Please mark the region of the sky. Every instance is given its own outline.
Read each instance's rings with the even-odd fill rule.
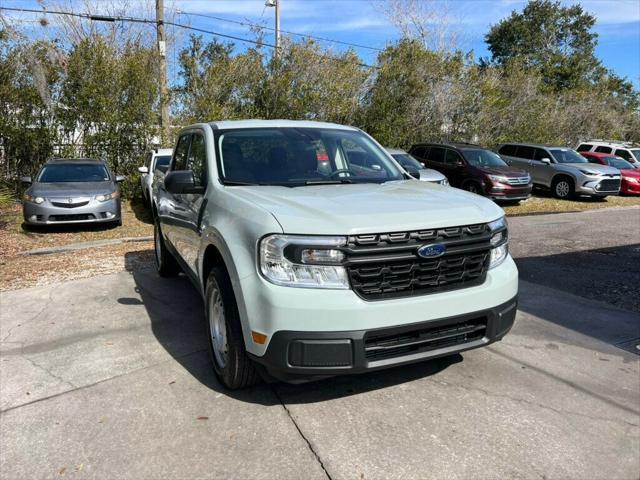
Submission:
[[[399,38],[399,33],[384,13],[384,0],[281,0],[281,29],[379,48]],[[562,0],[562,4],[580,3],[584,9],[596,17],[595,32],[599,35],[596,53],[606,67],[627,78],[640,88],[640,0],[583,0],[579,2]],[[473,51],[476,58],[490,56],[483,38],[491,26],[514,11],[522,11],[526,0],[431,0],[432,10],[441,18],[446,18],[449,29],[455,34],[458,47],[465,51]],[[265,7],[265,0],[165,0],[166,17],[174,16],[175,21],[196,27],[245,38],[254,38],[247,26],[219,20],[189,15],[185,12],[217,16],[225,19],[263,24],[272,27],[274,22],[274,8]],[[154,0],[59,0],[46,2],[52,11],[55,5],[71,6],[76,12],[86,11],[86,4],[92,5],[96,13],[107,13],[108,4],[119,3],[127,5],[127,14],[152,18]],[[34,37],[43,35],[41,26],[31,23],[38,17],[21,13],[6,15],[21,19],[23,27]],[[0,0],[0,6],[13,7],[40,8],[38,0]],[[355,49],[367,64],[375,61],[376,51],[362,48]],[[324,46],[340,51],[349,47],[322,41]],[[267,32],[265,42],[273,41],[272,32]],[[244,44],[235,42],[240,50]],[[176,48],[169,55],[175,57]],[[170,74],[175,72],[175,68],[170,68]]]

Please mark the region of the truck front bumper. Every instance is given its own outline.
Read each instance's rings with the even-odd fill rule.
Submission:
[[[260,357],[252,355],[253,360],[264,366],[269,374],[277,379],[291,382],[304,381],[310,378],[359,373],[408,364],[444,356],[487,345],[501,339],[513,326],[517,308],[517,296],[496,307],[461,315],[392,327],[363,330],[327,332],[292,331],[279,331],[274,334],[265,354]]]

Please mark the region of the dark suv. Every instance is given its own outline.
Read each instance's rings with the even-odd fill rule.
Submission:
[[[497,200],[521,201],[530,197],[532,188],[531,178],[527,171],[508,166],[497,154],[478,145],[464,143],[426,144],[413,145],[408,153],[424,162],[428,168],[438,170],[448,178],[451,185],[475,193]]]

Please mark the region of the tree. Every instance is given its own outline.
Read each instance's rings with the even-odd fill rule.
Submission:
[[[538,70],[546,83],[556,89],[573,88],[598,79],[605,71],[594,53],[598,35],[591,30],[595,23],[595,17],[585,12],[579,4],[565,7],[557,0],[531,0],[520,14],[514,10],[510,16],[492,27],[485,37],[494,62],[504,65],[512,61],[517,61],[526,68]]]

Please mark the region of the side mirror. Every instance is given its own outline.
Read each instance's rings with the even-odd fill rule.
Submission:
[[[550,165],[552,163],[550,159],[548,158],[543,158],[542,157],[541,162],[547,165]]]
[[[142,167],[138,167],[138,171],[143,174],[147,174],[149,170],[148,171],[148,167],[144,166],[140,166]]]
[[[120,183],[124,181],[126,177],[123,175],[116,175],[115,180],[118,183]]]
[[[426,168],[426,166],[424,162],[419,162],[422,167],[425,168]]]
[[[20,178],[21,182],[21,183],[26,184],[32,184],[32,178],[29,176],[24,176]]]
[[[164,180],[164,184],[167,191],[173,194],[199,194],[204,193],[204,187],[196,186],[193,172],[189,170],[178,170],[176,171],[172,171],[167,174]]]
[[[167,171],[169,166],[167,165],[157,165],[155,168],[156,171],[159,171],[163,173],[164,174],[166,174]]]
[[[408,166],[409,167],[405,167],[405,169],[413,178],[420,179],[420,173],[418,169],[414,167]]]

